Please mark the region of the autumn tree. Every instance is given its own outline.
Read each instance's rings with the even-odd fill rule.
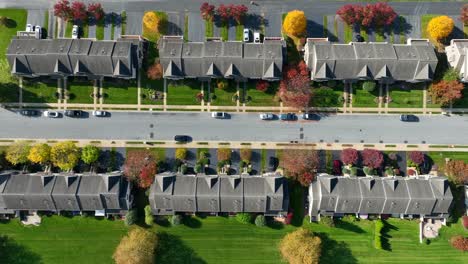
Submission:
[[[154,179],[155,175],[157,171],[156,165],[156,161],[154,157],[150,151],[146,150],[132,150],[127,153],[127,155],[124,166],[124,176],[130,181],[136,182],[140,188],[145,188],[149,187],[152,183]]]
[[[58,17],[66,21],[70,19],[72,15],[72,11],[70,6],[70,2],[67,0],[61,0],[55,4],[54,7],[54,16]]]
[[[208,3],[209,2],[204,2],[200,7],[200,12],[203,19],[207,21],[213,21],[215,12],[215,6]]]
[[[216,13],[219,17],[222,23],[227,23],[231,17],[231,6],[226,5],[222,4],[216,9]]]
[[[129,231],[127,235],[122,238],[113,255],[113,258],[116,264],[153,264],[155,257],[154,255],[158,241],[157,235],[153,231],[139,227],[135,227]]]
[[[357,150],[352,148],[345,148],[341,153],[341,159],[344,164],[349,165],[356,165],[358,161],[359,157],[359,154]]]
[[[158,80],[162,78],[163,76],[163,72],[162,65],[158,62],[159,63],[155,63],[149,67],[147,71],[147,75],[148,79],[153,80]]]
[[[88,8],[87,10],[89,15],[97,21],[99,21],[103,18],[105,14],[101,4],[99,3],[90,3],[88,4]]]
[[[460,17],[459,19],[465,24],[463,25],[468,25],[468,4],[464,4],[462,8],[461,9]]]
[[[461,235],[456,235],[458,236],[453,236],[450,240],[451,245],[456,249],[460,250],[460,251],[464,252],[468,251],[468,237],[465,237]]]
[[[430,20],[427,26],[427,32],[431,39],[432,39],[439,42],[450,35],[452,32],[454,28],[454,23],[453,19],[447,16],[439,16]]]
[[[445,171],[450,180],[457,185],[459,185],[468,184],[468,163],[466,163],[462,160],[454,160],[448,162],[445,167]]]
[[[376,169],[381,167],[384,160],[383,154],[379,150],[371,149],[364,149],[361,153],[362,157],[362,161],[364,165],[372,169]]]
[[[7,26],[9,19],[8,17],[4,16],[0,16],[0,26]]]
[[[248,9],[245,5],[241,4],[242,5],[232,5],[231,8],[231,15],[238,25],[240,25],[242,22],[243,18],[247,15]]]
[[[90,165],[94,164],[99,158],[100,154],[100,150],[98,147],[91,145],[87,145],[82,149],[81,158],[84,163]]]
[[[217,154],[218,161],[227,161],[231,159],[231,149],[227,148],[219,148]]]
[[[315,175],[316,170],[318,166],[318,157],[317,152],[312,150],[292,149],[285,149],[280,160],[280,165],[285,171],[285,175],[290,178],[296,180],[304,186],[308,186],[312,182]]]
[[[249,163],[251,159],[252,155],[252,150],[249,148],[244,148],[240,149],[240,158],[241,160],[246,162]]]
[[[303,11],[298,10],[289,11],[285,18],[283,24],[283,31],[288,35],[297,37],[302,35],[305,33],[307,24],[307,20],[305,15]]]
[[[152,11],[148,11],[150,12],[146,12],[143,17],[143,25],[149,32],[153,32],[154,33],[159,32],[159,28],[161,20],[159,16],[154,12]]]
[[[46,167],[43,169],[48,172],[48,166],[50,162],[51,158],[51,147],[47,144],[43,143],[39,143],[31,147],[30,152],[29,150],[28,158],[31,162],[39,164]]]
[[[396,19],[397,15],[393,8],[386,3],[380,2],[375,4],[367,4],[366,6],[349,4],[342,7],[336,12],[345,23],[349,25],[357,24],[365,27],[369,27],[382,28],[380,27],[391,25],[395,19]]]
[[[78,164],[80,157],[80,151],[78,147],[71,141],[66,141],[55,144],[57,145],[52,146],[51,151],[51,160],[53,164],[59,168],[64,171],[70,171]]]
[[[6,160],[9,162],[13,165],[26,164],[28,161],[28,156],[31,148],[28,142],[24,141],[18,141],[9,146],[6,150]]]
[[[397,16],[396,12],[394,10],[391,6],[386,3],[382,2],[378,2],[378,3],[372,5],[368,5],[367,4],[366,9],[371,10],[366,13],[371,17],[370,19],[373,26],[377,28],[381,28],[382,27],[391,25],[396,18]]]
[[[362,24],[361,23],[363,19],[363,7],[360,5],[347,4],[338,9],[336,13],[347,25],[360,24]]]
[[[285,261],[291,264],[318,264],[320,259],[321,253],[321,239],[308,229],[300,228],[290,233],[286,234],[279,244],[279,249],[282,256]]]
[[[297,65],[286,67],[285,71],[283,74],[283,78],[280,82],[279,89],[277,94],[285,106],[293,107],[298,108],[304,108],[308,106],[311,99],[310,79],[308,75],[307,67],[302,62]]]
[[[420,151],[410,151],[408,155],[411,161],[418,166],[422,164],[423,163],[425,159],[425,154]]]
[[[432,85],[429,90],[429,93],[436,102],[441,104],[442,106],[446,106],[452,104],[456,100],[462,98],[462,91],[464,88],[463,84],[456,80],[450,81],[446,81],[442,80],[437,83],[433,84]]]
[[[267,91],[270,85],[269,82],[262,80],[260,80],[256,82],[256,89],[263,92]]]
[[[73,1],[71,7],[71,14],[74,20],[85,21],[88,17],[87,9],[86,5],[82,2],[78,1]]]
[[[175,158],[181,160],[185,160],[187,155],[187,149],[185,148],[177,148],[175,152]]]

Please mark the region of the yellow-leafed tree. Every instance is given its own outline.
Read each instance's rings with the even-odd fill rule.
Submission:
[[[436,41],[439,41],[449,36],[452,32],[454,28],[454,23],[453,19],[447,16],[439,16],[430,20],[427,27],[427,32],[430,38]]]
[[[80,158],[80,151],[76,145],[71,141],[65,141],[59,143],[55,145],[51,148],[51,160],[54,165],[65,171],[69,171],[73,169],[77,165]]]
[[[30,150],[29,153],[28,158],[31,162],[36,163],[42,165],[47,165],[50,161],[50,156],[51,148],[48,144],[42,143],[34,145]]]
[[[144,27],[150,31],[154,32],[158,32],[160,21],[160,19],[155,12],[150,11],[145,13],[143,19],[143,23]]]
[[[283,24],[283,31],[287,34],[291,36],[300,36],[304,34],[306,30],[307,22],[306,16],[305,15],[303,11],[298,10],[289,11],[285,18]]]
[[[288,234],[284,237],[280,243],[279,248],[281,253],[283,257],[288,263],[293,264],[318,264],[321,254],[321,239],[309,230],[304,228],[300,228],[295,231]]]
[[[152,231],[140,227],[130,230],[126,236],[122,238],[113,255],[113,258],[116,264],[154,264],[154,255],[157,243],[157,235]]]

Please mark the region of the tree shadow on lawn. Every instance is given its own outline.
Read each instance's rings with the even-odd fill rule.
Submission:
[[[196,217],[190,216],[186,216],[185,218],[184,216],[183,223],[184,225],[191,228],[200,228],[202,226],[202,222],[198,219]]]
[[[381,231],[381,239],[382,249],[386,250],[387,251],[392,251],[392,250],[389,239],[393,237],[387,233],[391,230],[395,230],[395,231],[399,230],[399,228],[395,226],[390,224],[386,221],[384,221],[384,226]]]
[[[325,233],[315,233],[320,237],[322,241],[322,250],[320,259],[320,263],[346,264],[353,264],[358,263],[357,259],[353,256],[351,251],[348,245],[341,241],[337,241],[332,239]]]
[[[185,263],[198,264],[203,264],[208,263],[198,256],[197,256],[193,249],[189,247],[177,236],[163,232],[159,232],[158,235],[158,243],[156,257],[156,263],[187,264]]]
[[[363,229],[356,225],[352,223],[338,219],[337,221],[336,219],[335,225],[338,229],[339,228],[356,233],[361,234],[366,232]]]
[[[2,235],[0,238],[0,247],[1,263],[16,264],[36,264],[43,263],[40,256],[21,245],[8,236]]]

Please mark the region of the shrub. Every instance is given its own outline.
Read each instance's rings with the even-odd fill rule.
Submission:
[[[175,158],[181,160],[185,160],[187,155],[187,149],[185,148],[177,148],[175,152]]]
[[[353,215],[345,215],[342,219],[342,220],[347,222],[354,223],[359,221],[360,220]]]
[[[367,81],[363,83],[362,88],[364,90],[368,92],[371,92],[375,90],[376,84],[375,82],[371,81]]]
[[[188,169],[187,165],[186,164],[182,164],[180,167],[180,171],[182,174],[186,174]]]
[[[335,225],[333,217],[324,216],[320,218],[320,223],[328,227],[334,227]]]
[[[247,162],[245,163],[249,163],[251,159],[252,155],[252,150],[249,148],[243,148],[241,149],[240,150],[240,156],[241,160]]]
[[[251,223],[252,219],[252,215],[249,213],[237,213],[236,216],[236,220],[241,223],[243,224],[247,224]]]
[[[369,149],[365,148],[361,153],[362,159],[362,163],[366,166],[372,169],[379,168],[382,166],[384,159],[382,152],[378,150],[373,149]]]
[[[180,225],[181,223],[182,225],[182,216],[180,215],[172,215],[170,219],[171,225],[176,226]]]
[[[350,170],[349,174],[352,176],[357,176],[357,168],[355,167],[351,167]]]
[[[464,237],[460,235],[459,235],[452,237],[450,240],[451,244],[454,248],[459,250],[462,251],[468,251],[468,237]]]
[[[126,213],[125,218],[125,224],[128,226],[132,225],[136,223],[138,219],[137,210],[135,209],[131,209]]]
[[[217,88],[220,89],[224,89],[226,88],[228,84],[226,80],[219,80],[217,83]]]
[[[154,221],[154,217],[152,213],[152,211],[150,205],[146,205],[144,209],[145,213],[145,224],[149,226],[152,226]]]
[[[197,163],[194,167],[195,174],[196,173],[202,173],[202,165],[199,163]]]
[[[468,216],[463,216],[462,218],[462,222],[465,229],[468,229]]]
[[[370,168],[366,166],[363,168],[363,171],[366,175],[371,176],[376,174],[374,170],[375,169]]]
[[[239,163],[239,167],[242,171],[242,168],[246,167],[247,165],[245,161],[243,160],[242,159]]]
[[[255,225],[259,227],[264,227],[266,224],[266,220],[264,215],[257,215],[256,219],[255,220]]]
[[[412,151],[409,153],[409,157],[411,161],[415,164],[419,166],[420,165],[424,162],[425,158],[425,154],[419,151]]]
[[[270,84],[269,83],[269,82],[262,80],[256,82],[256,89],[260,91],[264,92],[268,90]]]
[[[382,249],[382,245],[381,238],[382,232],[381,234],[383,227],[384,229],[384,222],[381,220],[379,219],[375,221],[374,241],[374,244],[376,249]]]

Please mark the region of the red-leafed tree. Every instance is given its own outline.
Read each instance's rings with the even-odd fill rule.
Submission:
[[[226,5],[222,4],[216,9],[216,13],[220,18],[223,23],[228,22],[231,17],[231,10],[230,10],[232,5]]]
[[[336,14],[339,15],[342,20],[348,25],[359,24],[361,23],[363,19],[362,6],[358,5],[347,4],[347,5],[342,6],[341,8],[337,10]]]
[[[318,165],[318,156],[316,151],[311,150],[289,149],[285,149],[282,154],[282,158],[280,160],[280,165],[285,171],[286,176],[296,180],[304,186],[308,186],[315,176],[315,171]]]
[[[124,174],[126,178],[130,181],[136,182],[139,187],[143,188],[147,188],[152,182],[156,173],[156,161],[151,152],[144,150],[134,150],[128,152],[127,155],[124,166]]]
[[[100,21],[104,16],[104,14],[105,14],[101,4],[99,3],[89,3],[88,6],[88,12],[89,16],[94,18],[96,21]]]
[[[381,167],[384,160],[383,154],[378,150],[372,149],[364,149],[361,153],[362,157],[362,161],[364,165],[372,169],[380,168]]]
[[[366,27],[370,27],[372,26],[377,28],[392,24],[395,19],[396,19],[397,15],[392,7],[386,3],[379,3],[373,4],[369,4],[365,6],[357,5],[353,5],[349,4],[342,7],[336,12],[345,23],[349,25],[357,24]]]
[[[359,154],[357,150],[352,148],[345,148],[341,153],[341,159],[344,164],[349,165],[353,165],[357,164],[359,158]]]
[[[433,84],[429,90],[430,94],[436,102],[441,104],[442,106],[446,106],[458,99],[462,98],[462,90],[464,89],[464,85],[456,80],[446,81],[442,80],[440,82]]]
[[[447,175],[451,181],[457,185],[459,185],[468,184],[468,164],[461,160],[452,160],[454,161],[450,161],[446,164],[445,169]]]
[[[382,2],[378,2],[370,7],[372,11],[373,15],[373,23],[374,27],[381,27],[389,25],[391,25],[395,19],[396,19],[397,15],[393,8],[389,5],[386,3]]]
[[[79,20],[84,21],[86,20],[88,16],[87,12],[87,8],[85,4],[83,2],[77,1],[73,1],[71,7],[71,14],[73,19],[75,20]]]
[[[215,12],[215,6],[208,3],[209,2],[204,2],[200,7],[200,12],[203,19],[207,21],[213,21]]]
[[[232,5],[231,8],[231,12],[232,16],[236,22],[236,23],[240,25],[242,23],[242,19],[247,15],[248,9],[245,5],[241,4],[242,5]]]
[[[162,67],[160,63],[155,63],[149,67],[147,71],[147,75],[148,79],[153,80],[161,79],[163,76],[163,71]]]
[[[61,0],[55,4],[54,7],[54,15],[64,20],[66,20],[70,19],[72,10],[71,10],[70,6],[70,2],[67,0]]]
[[[375,13],[373,11],[373,5],[367,4],[369,5],[367,5],[361,9],[362,14],[362,18],[361,25],[365,27],[369,27],[373,25]]]
[[[423,153],[419,151],[411,151],[410,153],[409,151],[409,156],[410,160],[416,164],[418,166],[424,162],[425,157],[424,153]]]
[[[468,4],[464,4],[462,8],[461,9],[460,20],[466,25],[468,25]]]
[[[279,89],[277,94],[278,96],[284,104],[286,106],[298,108],[304,108],[308,106],[311,98],[310,80],[308,75],[308,71],[303,69],[303,64],[299,63],[298,65],[286,67],[283,77],[280,83]]]
[[[256,89],[263,92],[267,91],[270,85],[269,82],[262,80],[256,82]]]

